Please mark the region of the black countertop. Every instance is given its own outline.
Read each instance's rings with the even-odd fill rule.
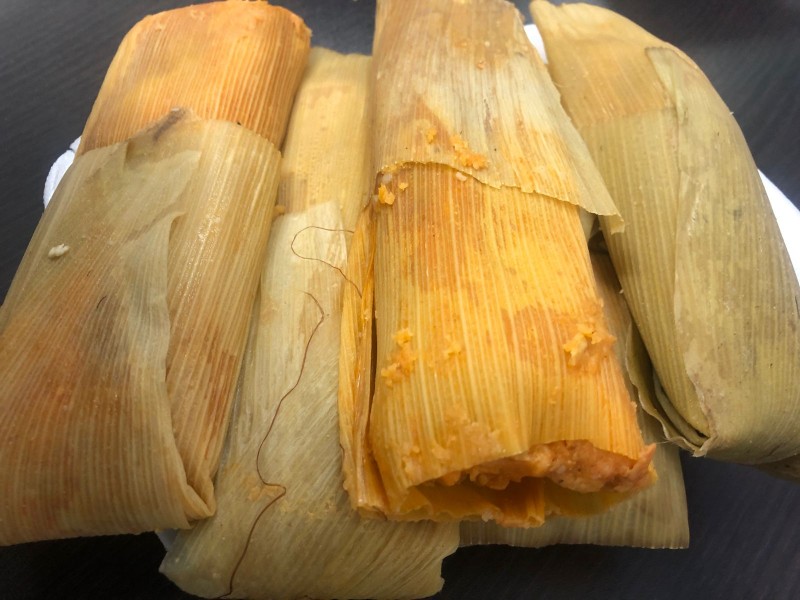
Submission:
[[[560,546],[537,550],[489,547],[460,550],[444,564],[445,589],[437,598],[618,598],[623,599],[762,598],[800,598],[800,487],[746,467],[683,456],[692,538],[690,550],[657,551],[589,546]],[[0,298],[4,297],[42,211],[42,188],[50,165],[81,132],[108,65],[124,33],[143,15],[184,4],[188,1],[0,0]],[[760,168],[797,204],[800,197],[800,2],[793,0],[610,0],[602,2],[687,52],[703,68],[740,123]],[[154,534],[33,543],[0,549],[0,597],[12,600],[56,598],[189,599],[157,571],[164,551]],[[374,2],[363,0],[278,0],[304,18],[314,32],[313,43],[346,52],[370,52]],[[526,2],[516,3],[529,20]]]

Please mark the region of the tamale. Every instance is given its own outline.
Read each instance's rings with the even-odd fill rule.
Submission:
[[[233,122],[266,138],[278,149],[282,142],[294,97],[307,60],[311,34],[296,15],[263,2],[235,1],[193,6],[152,15],[139,22],[124,39],[111,64],[85,128],[78,154],[92,147],[119,140],[151,122],[171,106],[184,106],[202,117]],[[222,214],[196,212],[196,219],[183,218],[173,232],[170,250],[171,271],[168,296],[172,332],[167,360],[167,387],[172,405],[173,425],[189,481],[206,500],[214,494],[211,479],[216,469],[245,342],[246,330],[270,223],[269,219],[248,223],[265,234],[252,244],[233,221],[221,222]],[[254,257],[247,272],[237,273],[242,253]],[[227,255],[228,267],[208,270],[207,266],[224,262]],[[232,191],[232,201],[238,201],[241,191]],[[272,196],[265,214],[271,216]]]
[[[120,293],[150,294],[167,302],[167,350],[162,381],[167,397],[149,393],[151,402],[168,403],[169,427],[160,429],[161,443],[176,445],[181,475],[164,490],[142,492],[138,508],[133,498],[119,503],[132,513],[124,519],[105,488],[96,491],[98,476],[85,473],[98,460],[77,447],[110,454],[130,452],[131,456],[103,468],[107,486],[120,485],[119,494],[129,493],[151,476],[150,452],[157,452],[146,434],[137,439],[138,421],[123,409],[125,393],[135,406],[143,392],[127,391],[125,373],[115,371],[115,380],[102,379],[114,363],[136,365],[148,347],[114,349],[116,330],[126,325],[126,312],[112,312],[91,336],[68,319],[86,319],[55,303],[42,314],[31,316],[31,293],[59,295],[58,281],[41,267],[43,239],[55,231],[64,238],[51,247],[69,252],[53,264],[75,264],[81,286],[70,288],[70,305],[83,306],[84,295],[103,307],[104,298],[92,296],[106,277],[121,280],[122,246],[97,247],[105,261],[70,250],[84,234],[102,236],[131,226],[125,223],[100,223],[95,230],[82,223],[83,203],[64,199],[62,210],[49,207],[13,282],[0,315],[0,330],[4,354],[23,341],[41,366],[59,366],[40,389],[37,372],[20,366],[18,357],[2,365],[8,374],[0,384],[0,403],[18,413],[11,420],[21,431],[58,406],[76,406],[74,420],[58,423],[66,428],[57,435],[15,436],[3,450],[18,454],[2,466],[3,485],[14,491],[4,499],[3,515],[25,514],[1,538],[7,543],[52,537],[150,530],[162,527],[187,527],[191,521],[214,514],[213,478],[225,432],[277,190],[280,155],[277,150],[286,122],[256,131],[230,121],[241,114],[235,111],[207,112],[203,99],[214,96],[212,104],[221,106],[219,72],[208,73],[203,67],[213,61],[214,49],[233,44],[241,61],[226,66],[224,89],[256,115],[260,104],[278,102],[282,108],[271,107],[286,120],[308,51],[308,31],[295,25],[296,18],[281,10],[274,17],[289,22],[291,27],[264,27],[263,3],[228,2],[155,15],[133,31],[154,30],[153,35],[129,35],[108,73],[84,134],[83,157],[107,144],[127,143],[121,138],[150,125],[144,139],[151,139],[153,168],[145,159],[124,163],[113,187],[99,187],[88,171],[61,195],[84,193],[110,203],[113,195],[133,198],[150,172],[158,179],[171,176],[163,166],[171,148],[199,139],[191,150],[199,155],[198,175],[187,184],[179,213],[168,230],[166,290],[136,287],[120,280]],[[191,126],[223,134],[160,140],[166,132],[182,132],[190,127],[181,125],[192,108],[224,120]],[[261,59],[243,60],[274,43],[305,48],[288,53],[278,68],[265,71]],[[67,362],[48,346],[56,330],[61,332],[59,351],[76,346],[86,350]],[[224,33],[228,13],[243,19],[245,11],[251,14],[250,25]],[[261,79],[278,77],[276,96],[247,101],[272,86]],[[173,36],[158,36],[168,27],[175,27],[181,38],[198,38],[185,47]],[[132,101],[134,106],[154,106],[152,112],[127,114],[119,108]],[[158,77],[163,72],[173,72],[173,90]],[[184,71],[170,67],[187,61],[195,67]],[[93,403],[109,407],[106,413],[91,412]],[[153,125],[161,108],[168,115]],[[84,439],[88,430],[98,439]],[[185,498],[176,496],[176,484]],[[241,129],[235,136],[227,129]],[[114,427],[105,422],[119,419]]]
[[[548,521],[542,527],[525,529],[500,527],[492,523],[466,521],[461,524],[461,546],[483,544],[503,544],[515,546],[536,547],[562,543],[657,548],[687,548],[689,541],[688,512],[678,450],[674,445],[665,444],[659,423],[640,409],[636,413],[646,442],[658,444],[653,463],[658,473],[658,482],[635,497],[599,515],[577,519],[556,518]],[[591,252],[591,261],[610,331],[618,339],[614,347],[619,361],[625,366],[626,381],[631,397],[641,396],[652,397],[654,392],[649,359],[627,308],[609,257],[606,253]]]
[[[286,212],[277,218],[272,231],[240,387],[216,483],[218,513],[189,531],[179,532],[160,569],[187,592],[206,597],[293,598],[410,598],[431,596],[441,588],[441,560],[458,546],[457,524],[403,523],[361,519],[351,508],[342,484],[341,452],[338,442],[337,400],[342,293],[359,289],[353,274],[344,273],[348,244],[371,184],[368,144],[369,122],[368,105],[369,58],[314,49],[298,95],[287,137],[278,200]],[[358,235],[351,242],[360,249],[364,240]]]
[[[231,121],[259,133],[280,148],[289,118],[293,97],[302,75],[309,48],[310,32],[301,19],[286,9],[260,1],[233,0],[194,5],[148,16],[135,25],[122,41],[108,71],[82,135],[78,153],[125,140],[175,107],[189,108],[201,118]]]
[[[745,139],[730,112],[698,67],[683,53],[611,11],[587,5],[554,6],[537,0],[530,7],[545,41],[551,74],[561,93],[564,106],[574,120],[626,221],[625,232],[605,237],[629,305],[657,372],[656,402],[644,407],[661,421],[668,437],[696,454],[751,464],[780,461],[800,452],[800,289]]]
[[[261,223],[268,219],[278,181],[278,151],[258,134],[230,123],[198,120],[183,112],[174,112],[150,129],[125,142],[91,151],[77,158],[63,180],[35,232],[0,315],[0,405],[4,414],[0,429],[0,544],[83,535],[135,532],[167,527],[182,527],[213,512],[213,494],[188,479],[185,458],[176,440],[168,386],[168,349],[176,334],[170,308],[170,280],[176,270],[173,245],[182,226],[206,220],[220,231],[206,234],[223,250],[246,243],[253,250],[238,252],[235,266],[221,258],[206,266],[206,279],[220,271],[245,281],[258,272],[267,234]],[[252,302],[253,289],[221,289],[203,301],[229,305]],[[197,323],[208,324],[217,304],[199,304]],[[231,336],[217,330],[212,337],[228,357]],[[196,259],[208,261],[202,247]],[[197,372],[197,386],[206,384]],[[196,447],[208,446],[202,436]]]
[[[376,111],[375,130],[376,157],[374,269],[375,363],[364,355],[372,349],[364,342],[354,362],[374,368],[374,394],[368,387],[366,374],[349,378],[352,391],[340,394],[355,403],[342,427],[346,484],[354,504],[365,512],[380,512],[394,519],[490,518],[504,525],[538,526],[551,514],[575,515],[599,512],[652,482],[652,447],[644,444],[597,297],[577,205],[614,215],[615,210],[576,133],[558,105],[557,94],[525,36],[520,16],[511,4],[495,0],[467,2],[385,2],[379,7],[374,53]],[[368,299],[362,307],[362,341],[367,338],[371,313]],[[524,101],[505,92],[526,93]]]

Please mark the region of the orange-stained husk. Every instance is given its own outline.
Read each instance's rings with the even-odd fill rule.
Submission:
[[[659,423],[638,407],[637,417],[646,442],[658,444],[652,462],[658,473],[658,481],[641,493],[601,514],[578,519],[566,518],[553,518],[539,528],[509,528],[490,523],[467,521],[461,522],[461,545],[496,544],[529,547],[540,547],[558,543],[661,548],[686,548],[689,543],[688,512],[678,448],[665,442]],[[591,256],[592,266],[609,328],[617,339],[614,349],[623,368],[631,397],[653,398],[652,365],[633,324],[608,254],[592,252]]]
[[[650,484],[654,475],[649,466],[654,448],[644,446],[621,371],[611,348],[614,339],[607,331],[575,205],[509,188],[496,190],[443,165],[413,165],[396,170],[385,189],[396,197],[391,205],[378,205],[374,272],[377,358],[367,442],[379,470],[388,505],[376,507],[395,518],[482,518],[519,526],[539,525],[551,514],[588,514],[597,512]]]
[[[613,216],[617,213],[580,139],[558,103],[558,95],[523,31],[521,19],[514,7],[500,0],[417,2],[382,2],[377,13],[374,52],[376,182],[370,223],[362,224],[363,253],[349,271],[364,294],[345,296],[345,326],[354,343],[342,356],[340,403],[345,480],[353,505],[367,513],[382,513],[394,519],[492,519],[504,525],[540,526],[550,514],[581,515],[601,511],[651,483],[655,475],[650,465],[653,449],[643,442],[597,296],[577,207]],[[524,92],[521,97],[497,94],[497,90]]]
[[[196,5],[151,15],[138,22],[124,38],[110,66],[84,130],[78,153],[122,141],[159,119],[173,107],[188,108],[201,118],[230,121],[259,133],[280,149],[291,110],[293,97],[302,76],[309,49],[310,32],[301,19],[284,8],[272,6],[263,1],[251,2],[237,0]]]

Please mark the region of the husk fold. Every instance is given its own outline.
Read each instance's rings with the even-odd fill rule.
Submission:
[[[219,513],[187,532],[180,532],[160,569],[186,591],[203,597],[292,598],[409,598],[430,596],[441,588],[441,560],[457,547],[457,526],[431,523],[397,523],[361,519],[351,508],[343,487],[337,399],[343,291],[361,291],[345,271],[349,238],[361,245],[353,229],[369,187],[369,57],[314,50],[298,96],[287,137],[279,202],[287,210],[273,224],[240,387],[216,485]]]
[[[429,2],[379,2],[374,49],[375,95],[375,122],[381,126],[380,135],[374,135],[374,171],[386,171],[408,162],[445,164],[493,187],[514,187],[578,205],[591,213],[605,215],[621,227],[618,213],[572,124],[564,116],[557,93],[540,58],[526,37],[519,12],[509,3],[496,0],[473,0],[462,2],[433,1]]]
[[[577,125],[627,224],[624,233],[605,236],[627,300],[657,371],[656,402],[644,407],[661,421],[669,438],[697,454],[746,463],[777,462],[800,452],[800,309],[800,289],[745,139],[729,111],[697,66],[678,50],[610,11],[585,5],[569,5],[558,8],[537,0],[530,6],[545,41],[551,73],[561,92],[564,106]]]

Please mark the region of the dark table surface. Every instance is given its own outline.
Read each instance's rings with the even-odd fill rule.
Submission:
[[[800,599],[800,486],[772,478],[754,469],[683,456],[692,538],[690,550],[676,551],[564,546],[536,550],[495,547],[460,550],[444,562],[445,588],[438,598],[603,598],[646,599],[737,598]],[[42,188],[50,165],[81,132],[108,65],[124,32],[145,14],[190,3],[186,1],[0,0],[0,298],[4,297],[42,211]],[[800,195],[800,2],[793,0],[609,0],[603,3],[686,51],[702,67],[740,123],[759,167],[797,204]],[[189,598],[157,572],[164,551],[154,534],[45,542],[0,548],[0,599],[88,598],[151,599]],[[314,31],[313,43],[342,51],[368,53],[371,47],[374,2],[364,0],[278,0],[303,17]],[[526,2],[516,2],[528,20]]]

